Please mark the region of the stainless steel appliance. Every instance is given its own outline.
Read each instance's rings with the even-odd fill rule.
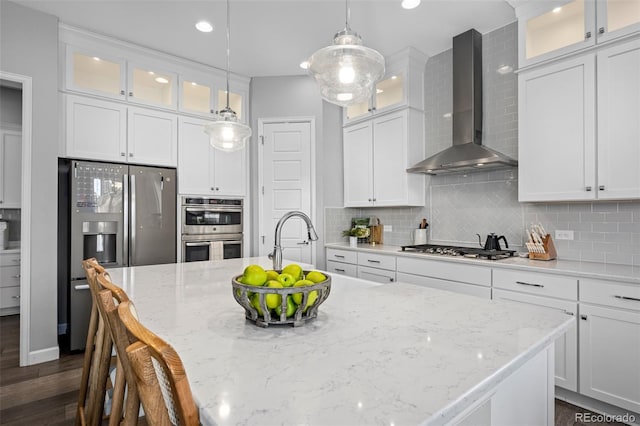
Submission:
[[[66,260],[68,269],[68,331],[71,351],[84,348],[91,307],[91,297],[81,263],[83,259],[94,257],[105,267],[119,267],[171,263],[176,262],[176,173],[174,169],[106,163],[70,161],[68,173],[68,193],[60,187],[60,202],[67,201],[70,210],[68,216],[69,254]]]
[[[243,249],[243,201],[239,199],[230,199],[182,197],[182,262],[229,259],[242,257]]]
[[[401,251],[413,252],[446,256],[462,256],[472,258],[477,258],[491,260],[497,260],[514,256],[516,250],[487,250],[480,248],[463,247],[442,245],[426,244],[421,244],[417,245],[413,245],[401,246]]]

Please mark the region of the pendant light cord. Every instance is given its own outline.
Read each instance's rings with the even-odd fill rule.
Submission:
[[[226,32],[227,40],[227,65],[226,80],[227,78],[226,85],[226,109],[229,110],[229,90],[230,68],[230,21],[229,0],[227,0],[226,4],[227,22],[227,34]]]
[[[351,30],[349,25],[350,17],[350,11],[349,7],[348,0],[345,0],[345,14],[346,18],[345,25],[345,29],[349,31]]]

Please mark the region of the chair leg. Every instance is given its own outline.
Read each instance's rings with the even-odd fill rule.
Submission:
[[[76,417],[75,425],[79,426],[86,424],[85,410],[84,412],[86,402],[89,378],[94,351],[94,347],[98,325],[98,312],[95,304],[92,305],[86,343],[83,365]]]
[[[119,359],[117,359],[116,372],[114,388],[112,399],[113,402],[111,407],[111,411],[109,417],[109,425],[112,426],[119,425],[122,418],[123,402],[126,383],[123,368]]]
[[[103,417],[106,391],[109,378],[109,369],[111,361],[112,345],[111,337],[105,328],[103,321],[99,321],[98,330],[98,338],[102,344],[97,348],[94,361],[97,368],[92,369],[92,376],[90,381],[89,402],[89,411],[88,420],[91,425],[100,425]]]

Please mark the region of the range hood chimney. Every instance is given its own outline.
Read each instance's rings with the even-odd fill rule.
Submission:
[[[453,173],[505,168],[517,166],[517,161],[503,154],[482,145],[482,36],[477,30],[471,29],[453,38],[453,145],[406,170],[410,173],[421,173],[434,175],[448,173]]]

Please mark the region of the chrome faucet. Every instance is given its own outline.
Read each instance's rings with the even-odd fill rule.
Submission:
[[[282,269],[282,258],[281,235],[282,228],[285,222],[292,217],[299,217],[303,219],[307,226],[308,236],[309,240],[314,241],[318,240],[318,236],[312,223],[310,218],[305,213],[298,211],[291,211],[284,214],[278,222],[275,229],[275,233],[274,248],[273,252],[268,255],[269,258],[273,260],[273,270],[278,271]],[[310,244],[306,240],[303,244]]]

